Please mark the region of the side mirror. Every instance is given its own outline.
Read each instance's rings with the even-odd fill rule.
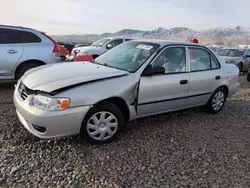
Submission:
[[[105,47],[108,49],[114,48],[113,47],[113,45],[111,44],[109,44]]]
[[[142,74],[144,76],[150,76],[160,74],[164,74],[165,72],[165,68],[160,66],[151,67],[151,66],[147,68],[146,68]]]
[[[247,59],[247,56],[245,55],[243,55],[243,59]]]

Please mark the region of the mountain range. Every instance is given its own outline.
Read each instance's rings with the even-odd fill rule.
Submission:
[[[250,40],[250,27],[236,26],[228,26],[224,27],[221,27],[209,29],[201,31],[196,31],[192,29],[186,27],[182,27],[166,28],[159,27],[153,30],[145,31],[146,30],[124,29],[114,33],[93,34],[77,35],[62,35],[52,36],[57,40],[68,40],[75,41],[84,40],[93,41],[105,37],[121,36],[125,37],[148,38],[161,39],[184,40],[188,40],[193,37],[195,37],[201,40],[208,41],[225,41],[246,40]]]

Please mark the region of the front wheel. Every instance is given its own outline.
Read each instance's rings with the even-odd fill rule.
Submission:
[[[90,110],[85,117],[82,123],[80,134],[81,138],[93,144],[102,144],[110,142],[117,138],[123,130],[125,122],[124,117],[120,109],[117,105],[107,102],[103,102],[105,103],[100,103],[99,105],[95,106],[91,109]]]
[[[222,88],[218,88],[212,95],[208,101],[205,107],[206,112],[211,114],[215,114],[219,112],[223,107],[225,103],[226,97],[226,93],[224,89]]]

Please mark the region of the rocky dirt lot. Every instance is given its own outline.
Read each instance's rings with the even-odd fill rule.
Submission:
[[[244,188],[250,187],[250,83],[246,82],[246,75],[240,76],[241,86],[236,95],[227,102],[225,107],[218,115],[208,115],[199,108],[181,112],[138,120],[130,123],[123,135],[115,142],[100,146],[94,146],[81,142],[78,136],[48,140],[41,140],[33,136],[22,127],[16,116],[12,102],[13,83],[5,82],[0,83],[0,187],[72,187],[76,188],[89,187],[188,187],[206,187],[210,188],[223,187],[235,187]],[[24,174],[22,170],[28,170]]]

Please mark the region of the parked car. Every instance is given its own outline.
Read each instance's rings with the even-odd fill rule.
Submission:
[[[60,42],[61,41],[57,42],[59,46],[60,45],[61,45],[65,47],[65,49],[66,47],[69,52],[70,53],[73,51],[71,50],[75,48],[75,45],[70,43]]]
[[[65,61],[66,60],[66,56],[67,58],[70,54],[70,53],[66,47],[62,45],[59,45],[60,49],[60,57],[62,61]]]
[[[249,67],[247,77],[247,81],[250,82],[250,61],[249,63]]]
[[[94,57],[92,58],[96,58],[105,52],[116,46],[121,44],[126,41],[132,40],[131,38],[127,38],[115,37],[113,38],[105,38],[98,40],[89,46],[79,47],[74,48],[72,51],[71,55],[71,59],[73,59],[74,56],[86,56],[90,55]]]
[[[79,134],[83,138],[92,143],[100,144],[112,141],[121,133],[126,123],[135,119],[203,105],[207,112],[213,114],[217,113],[222,109],[227,98],[231,97],[239,86],[239,70],[237,66],[219,61],[216,55],[207,48],[201,45],[192,43],[157,40],[134,40],[122,44],[116,47],[95,59],[95,62],[87,62],[63,63],[59,65],[50,65],[30,70],[18,81],[14,94],[14,102],[19,119],[26,129],[36,136],[42,138],[49,138]]]
[[[250,49],[238,48],[225,47],[218,52],[217,53],[220,57],[228,63],[234,64],[238,66],[240,70],[240,72],[247,71],[248,69],[249,60],[250,56]]]
[[[57,43],[50,37],[44,33],[30,28],[12,26],[0,25],[0,79],[18,79],[28,70],[35,67],[42,65],[56,63],[61,61],[59,53],[59,47]]]

